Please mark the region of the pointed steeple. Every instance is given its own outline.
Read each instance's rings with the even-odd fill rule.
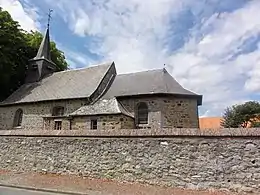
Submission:
[[[35,57],[29,61],[28,69],[26,75],[25,83],[31,83],[40,81],[40,80],[49,75],[57,71],[57,67],[55,63],[51,61],[50,42],[49,25],[50,19],[51,15],[50,17],[51,9],[49,13],[48,23],[46,31],[39,48],[37,53]]]
[[[50,39],[49,30],[49,26],[46,30],[45,34],[43,38],[39,48],[37,54],[34,59],[41,59],[43,58],[51,61],[50,45]]]

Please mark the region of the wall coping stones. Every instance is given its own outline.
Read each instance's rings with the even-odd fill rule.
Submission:
[[[136,129],[106,130],[37,130],[39,129],[31,130],[20,129],[10,130],[0,130],[0,136],[32,136],[39,137],[37,136],[56,137],[62,136],[69,137],[260,137],[260,128],[234,128],[210,129],[204,130],[196,129],[174,128],[169,128],[167,129]]]

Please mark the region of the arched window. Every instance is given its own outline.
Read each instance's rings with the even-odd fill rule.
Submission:
[[[52,112],[52,116],[63,116],[64,114],[64,107],[60,106],[56,106],[58,107],[54,107]]]
[[[22,123],[23,114],[23,110],[22,109],[18,109],[16,112],[14,117],[14,121],[13,126],[16,127],[20,127]]]
[[[147,124],[148,122],[148,107],[146,103],[142,102],[138,104],[137,110],[137,114],[138,124]]]

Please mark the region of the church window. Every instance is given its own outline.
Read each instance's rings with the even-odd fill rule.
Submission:
[[[64,107],[60,106],[55,107],[53,109],[52,116],[63,116],[64,114]]]
[[[22,109],[18,109],[15,114],[14,121],[13,127],[14,126],[15,127],[20,127],[22,123],[23,114],[23,110]]]
[[[62,121],[55,121],[54,128],[56,130],[61,130],[62,128]]]
[[[138,104],[137,110],[137,114],[138,124],[147,124],[148,122],[148,107],[146,103],[142,102]]]
[[[91,120],[91,129],[97,129],[97,120],[95,119],[93,120]]]

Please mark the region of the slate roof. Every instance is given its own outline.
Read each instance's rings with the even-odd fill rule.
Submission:
[[[34,102],[50,100],[73,99],[82,98],[86,98],[90,96],[97,88],[105,75],[113,63],[104,63],[106,64],[97,65],[82,69],[70,70],[53,73],[53,74],[43,79],[38,82],[32,83],[28,83],[23,85],[6,99],[0,105],[4,105],[22,103]]]
[[[126,96],[142,95],[153,94],[171,94],[189,96],[198,99],[198,104],[201,105],[202,100],[202,96],[194,93],[182,87],[165,69],[155,69],[157,70],[152,70],[133,73],[125,74],[121,74],[117,75],[112,85],[103,98],[106,99],[106,98]]]
[[[39,59],[43,58],[48,60],[51,61],[50,43],[49,28],[47,28],[44,36],[41,43],[36,56],[34,59]]]
[[[74,115],[81,116],[93,115],[112,114],[123,114],[131,117],[135,117],[130,113],[118,102],[116,98],[111,98],[113,99],[103,99],[98,101],[91,105],[82,106],[82,107],[72,113],[70,116],[76,116]]]

